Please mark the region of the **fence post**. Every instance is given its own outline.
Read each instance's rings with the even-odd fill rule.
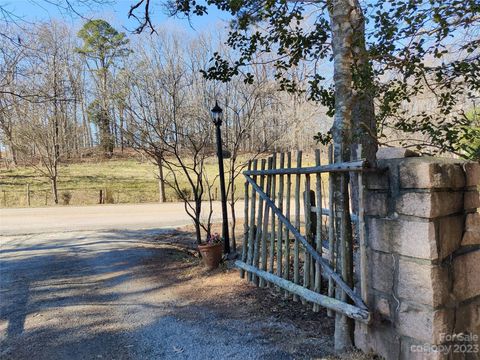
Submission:
[[[300,185],[301,175],[297,173],[295,181],[295,228],[300,231]],[[299,272],[299,242],[295,237],[294,244],[294,283],[298,285],[300,283],[299,278],[300,277]],[[297,153],[297,168],[301,168],[302,164],[302,151],[298,150]],[[298,295],[294,294],[293,299],[294,301],[298,301]]]
[[[262,228],[261,249],[262,257],[261,262],[263,271],[267,271],[267,242],[269,219],[269,215],[270,207],[267,205],[264,210],[263,224]],[[272,175],[268,175],[267,178],[266,192],[268,196],[271,196],[272,179]],[[268,169],[272,169],[273,165],[273,157],[268,157]],[[266,283],[264,278],[260,278],[259,287],[265,287]]]
[[[258,268],[259,262],[259,254],[260,256],[259,248],[262,235],[263,225],[263,205],[264,201],[262,197],[259,197],[257,219],[257,227],[254,240],[253,261],[253,265]],[[260,179],[260,186],[263,190],[265,181],[266,176],[261,174]],[[253,273],[252,279],[253,283],[258,286],[259,284],[259,278]],[[262,158],[261,163],[261,170],[265,170],[266,160]]]
[[[305,231],[305,237],[308,242],[311,243],[312,234],[311,229],[312,229],[311,216],[311,201],[312,199],[310,187],[310,175],[306,173],[305,178],[304,205]],[[303,273],[304,277],[303,282],[303,287],[307,288],[311,288],[311,263],[313,260],[306,248],[304,250],[303,269]],[[302,298],[301,300],[304,305],[307,302]]]
[[[284,277],[288,280],[290,277],[290,257],[291,259],[290,250],[290,241],[289,237],[290,235],[287,227],[285,237],[285,258],[284,267],[285,265],[284,273]],[[286,217],[290,222],[291,185],[291,175],[288,173],[286,183],[286,208],[285,213]],[[291,169],[292,165],[292,156],[291,152],[287,152],[287,168]],[[287,291],[285,291],[285,298],[289,298],[291,294]]]
[[[336,256],[335,221],[335,212],[333,192],[334,192],[333,176],[330,172],[329,177],[329,201],[328,199],[329,207],[328,228],[329,254],[330,260],[330,264],[335,271],[336,269]],[[329,276],[328,285],[328,297],[335,297],[335,289],[333,279]],[[328,160],[329,164],[333,164],[333,147],[331,144],[328,148]],[[333,310],[328,309],[326,314],[331,317],[334,315]]]
[[[277,234],[277,247],[276,251],[277,255],[277,276],[282,277],[282,273],[283,271],[282,267],[283,257],[283,230],[284,226],[282,222],[278,221]],[[278,207],[283,213],[284,179],[284,175],[280,173],[279,180],[278,203]],[[279,168],[284,170],[285,160],[285,153],[281,152],[280,155],[280,161]]]
[[[276,219],[275,214],[272,210],[271,217],[271,230],[270,237],[269,260],[269,272],[272,273],[274,272],[274,266],[275,244],[275,227]],[[276,180],[276,176],[272,174],[271,183],[272,183],[271,188],[271,199],[274,204],[275,202]],[[272,158],[272,169],[276,169],[276,153],[273,153]]]
[[[317,173],[316,176],[316,198],[314,198],[315,202],[317,206],[316,216],[315,241],[317,251],[321,254],[323,253],[322,248],[322,199],[321,178],[321,174]],[[314,291],[321,293],[321,266],[317,261],[315,264]],[[321,162],[320,149],[315,149],[315,162],[316,166],[320,166]],[[313,309],[314,312],[318,312],[320,308],[318,304],[314,304]]]
[[[249,185],[248,181],[245,181],[244,190],[245,195],[244,199],[245,203],[244,212],[244,234],[242,246],[242,257],[241,255],[242,262],[246,262],[247,258],[248,245],[249,225]],[[240,273],[241,278],[244,278],[246,272],[241,268]],[[248,165],[248,170],[251,170],[252,162],[253,161],[249,160]]]
[[[360,287],[362,300],[366,303],[368,302],[367,281],[368,272],[367,265],[366,240],[366,234],[364,216],[365,207],[364,196],[364,188],[363,177],[362,172],[358,172],[357,177],[359,190],[358,199],[358,230],[359,242],[360,264]],[[358,161],[361,157],[361,144],[359,144],[357,150],[356,157]]]
[[[251,201],[250,212],[250,224],[248,240],[247,262],[248,266],[253,264],[253,250],[255,238],[256,230],[256,219],[255,215],[256,211],[256,192],[252,189]],[[258,159],[253,160],[253,170],[257,170]],[[252,281],[253,274],[249,271],[247,274],[248,281]],[[252,176],[254,181],[256,181],[256,175]]]

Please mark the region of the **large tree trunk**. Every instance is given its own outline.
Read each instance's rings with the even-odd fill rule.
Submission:
[[[352,26],[354,30],[353,43],[352,52],[353,50],[354,71],[358,80],[355,84],[352,117],[353,127],[351,153],[353,160],[358,157],[366,159],[373,165],[376,161],[376,153],[378,149],[377,136],[377,131],[374,104],[374,87],[372,70],[372,66],[368,56],[365,41],[365,20],[359,3],[355,0],[353,0],[354,6],[358,9],[352,20]],[[352,176],[350,180],[351,182],[352,212],[358,215],[358,202],[359,186],[357,176]],[[361,151],[359,151],[358,145],[361,145]],[[356,234],[355,238],[358,238],[357,229]]]
[[[329,8],[331,22],[334,66],[335,102],[335,114],[332,132],[334,143],[334,162],[338,163],[350,160],[350,149],[352,134],[352,116],[354,104],[353,79],[352,69],[354,61],[352,48],[354,43],[354,29],[353,25],[359,9],[355,7],[351,0],[337,0],[332,2]],[[336,175],[334,179],[334,201],[337,223],[338,234],[343,240],[343,246],[339,246],[337,257],[338,269],[341,273],[344,280],[348,285],[353,287],[352,260],[353,255],[351,226],[349,210],[348,185],[348,175]],[[334,338],[336,351],[345,351],[353,348],[353,321],[345,316],[337,313],[335,321],[335,333]],[[348,301],[346,294],[337,286],[336,296],[339,300]]]
[[[352,146],[351,151],[354,156],[357,152],[358,143],[362,145],[361,157],[366,159],[374,165],[376,158],[376,153],[378,148],[377,139],[377,131],[374,104],[374,88],[372,66],[368,56],[365,41],[365,19],[361,7],[357,0],[353,0],[353,5],[356,9],[352,17],[353,37],[353,44],[352,48],[355,74],[357,79],[353,95],[354,99],[353,102],[352,119],[353,123]]]

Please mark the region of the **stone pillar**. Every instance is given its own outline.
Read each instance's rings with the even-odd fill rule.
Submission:
[[[379,167],[389,169],[383,173],[377,173],[366,176],[366,210],[368,281],[368,305],[373,314],[371,325],[356,324],[355,336],[356,346],[365,352],[378,354],[388,359],[480,359],[479,343],[480,329],[480,215],[477,209],[480,205],[478,189],[480,182],[480,167],[478,163],[467,163],[460,160],[420,157],[391,158],[412,155],[398,149],[379,154]],[[465,342],[460,341],[463,333]]]

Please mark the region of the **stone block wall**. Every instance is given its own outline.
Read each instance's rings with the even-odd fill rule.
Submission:
[[[379,167],[389,169],[382,173],[374,173],[366,176],[366,213],[368,280],[368,305],[374,314],[371,325],[356,324],[355,336],[356,346],[368,353],[375,353],[387,359],[480,359],[479,343],[480,329],[480,214],[478,210],[480,203],[478,188],[480,181],[480,165],[476,163],[466,163],[459,160],[419,157],[379,160]]]

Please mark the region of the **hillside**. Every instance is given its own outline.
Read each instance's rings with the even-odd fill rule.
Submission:
[[[60,165],[59,190],[61,204],[67,193],[71,194],[70,205],[85,205],[98,203],[100,190],[105,191],[111,196],[114,203],[141,203],[158,201],[159,194],[158,183],[155,166],[146,160],[140,161],[135,158],[129,158],[82,162]],[[32,167],[19,166],[15,168],[0,170],[0,198],[2,207],[10,207],[27,206],[27,186],[29,183],[30,189],[31,206],[53,205],[49,181]],[[174,201],[178,200],[173,190],[167,186],[166,191],[167,201]],[[207,165],[207,170],[213,172],[216,165],[212,163]]]
[[[108,202],[115,203],[138,203],[157,202],[159,197],[158,183],[156,166],[146,158],[132,151],[125,151],[124,153],[116,152],[112,159],[106,159],[99,156],[90,154],[80,159],[71,160],[60,166],[58,183],[60,204],[67,205],[64,199],[70,195],[69,205],[88,205],[99,204],[100,190],[103,194],[107,193]],[[54,205],[48,178],[44,176],[36,169],[30,166],[19,166],[7,168],[0,166],[0,207],[28,207],[27,192],[27,186],[30,190],[30,206],[44,206]],[[207,174],[210,179],[215,179],[211,194],[215,200],[219,198],[220,194],[216,177],[218,173],[217,157],[213,156],[207,159],[206,168]],[[244,181],[243,176],[239,176],[236,181],[235,188],[237,198],[243,198]],[[180,200],[173,189],[166,185],[166,201],[176,201]],[[303,165],[313,165],[313,155],[306,153],[303,159]],[[180,176],[180,185],[188,193],[189,186],[185,177]],[[244,161],[250,157],[246,154],[241,157],[239,161]],[[228,160],[225,160],[226,170],[228,167]],[[167,180],[172,178],[165,173]]]

